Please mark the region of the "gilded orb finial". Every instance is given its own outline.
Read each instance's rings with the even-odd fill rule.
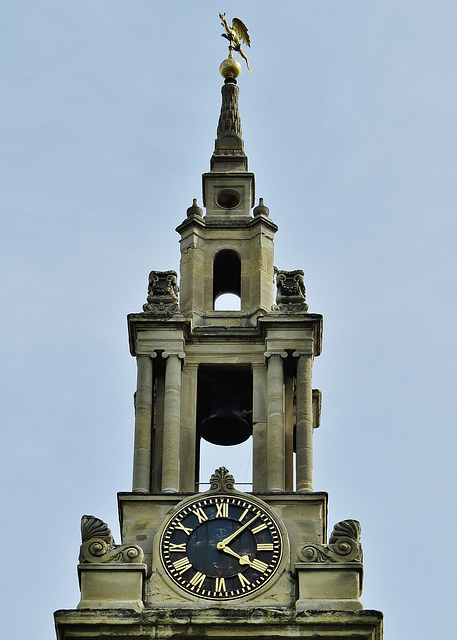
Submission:
[[[220,13],[218,14],[227,33],[220,34],[229,41],[229,57],[221,63],[219,70],[221,74],[224,78],[237,78],[241,72],[241,66],[239,62],[233,58],[233,50],[237,51],[245,61],[248,71],[253,74],[249,66],[248,59],[242,49],[241,42],[243,42],[250,47],[250,40],[247,28],[241,20],[237,18],[233,18],[231,28],[228,24],[224,14]]]

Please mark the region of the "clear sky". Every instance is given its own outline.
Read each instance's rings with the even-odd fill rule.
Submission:
[[[288,0],[215,3],[211,0],[16,0],[0,6],[0,99],[1,323],[0,368],[2,419],[1,478],[4,494],[0,582],[3,631],[8,640],[53,638],[53,610],[76,607],[79,597],[76,571],[81,514],[94,514],[109,523],[118,542],[116,491],[131,490],[135,361],[129,356],[125,316],[145,303],[149,270],[179,268],[178,236],[174,231],[196,196],[201,205],[201,174],[209,168],[220,105],[219,63],[227,55],[217,12],[240,17],[250,29],[252,77],[244,69],[239,81],[243,136],[258,190],[278,227],[275,262],[279,269],[304,268],[310,311],[324,314],[324,352],[315,362],[314,386],[323,392],[322,424],[315,434],[315,489],[329,491],[329,524],[350,517],[361,521],[365,563],[364,606],[385,611],[385,640],[454,639],[457,511],[456,506],[456,296],[457,4],[450,0]],[[229,451],[226,466],[242,477]]]

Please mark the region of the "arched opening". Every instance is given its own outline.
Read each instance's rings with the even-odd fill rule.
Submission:
[[[241,298],[234,294],[230,293],[226,293],[218,296],[214,304],[214,310],[224,310],[231,311],[235,310],[237,311],[241,310]]]
[[[196,490],[206,490],[211,474],[220,466],[226,466],[245,490],[251,490],[252,476],[252,435],[253,389],[252,372],[249,366],[224,366],[200,365],[198,372],[197,395],[197,413],[196,468]]]
[[[230,250],[221,250],[215,257],[213,267],[213,308],[216,309],[215,302],[223,294],[232,294],[241,298],[241,262],[237,253]]]

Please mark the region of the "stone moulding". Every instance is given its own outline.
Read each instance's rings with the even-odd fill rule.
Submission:
[[[95,517],[84,515],[81,521],[82,542],[79,556],[78,575],[81,592],[81,599],[77,609],[99,609],[122,608],[132,609],[139,611],[143,609],[143,584],[147,568],[143,561],[144,555],[142,548],[135,544],[123,545],[115,545],[111,532],[107,524]]]
[[[58,640],[67,640],[79,638],[120,638],[130,637],[139,640],[174,638],[204,638],[208,640],[216,640],[232,638],[249,639],[269,638],[275,640],[282,638],[307,638],[314,640],[381,640],[383,621],[381,612],[367,610],[361,611],[301,611],[253,607],[248,607],[242,610],[218,608],[208,608],[201,610],[180,606],[177,612],[176,608],[146,609],[141,613],[114,611],[93,612],[87,611],[55,611],[55,617]]]
[[[144,554],[141,548],[136,545],[110,545],[100,538],[94,538],[81,545],[80,550],[79,560],[81,564],[86,563],[142,563]]]

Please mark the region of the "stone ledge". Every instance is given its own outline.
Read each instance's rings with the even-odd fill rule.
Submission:
[[[119,609],[112,609],[108,611],[87,611],[61,610],[54,613],[58,640],[66,640],[81,639],[90,640],[102,637],[119,637],[140,639],[180,637],[199,638],[267,638],[273,640],[286,637],[337,640],[346,638],[350,640],[382,640],[382,613],[377,611],[295,611],[287,609],[259,608],[232,609],[228,606],[198,610],[179,607],[171,607],[156,609],[146,609],[141,613]]]

